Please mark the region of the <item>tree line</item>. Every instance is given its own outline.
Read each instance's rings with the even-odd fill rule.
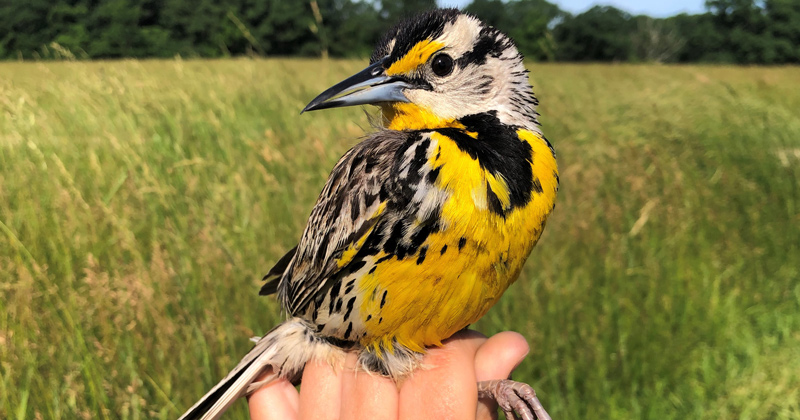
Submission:
[[[247,55],[280,56],[366,57],[382,33],[403,16],[436,7],[436,0],[321,0],[299,1],[271,0],[0,0],[0,59],[104,58],[193,57],[213,57]],[[612,6],[596,6],[580,14],[569,14],[546,0],[473,0],[465,9],[509,34],[528,58],[541,61],[704,62],[752,64],[800,63],[800,0],[707,0],[705,13],[658,18],[641,15],[635,16]]]

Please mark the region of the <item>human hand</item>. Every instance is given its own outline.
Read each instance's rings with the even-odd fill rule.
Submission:
[[[391,379],[354,370],[357,356],[353,353],[347,355],[344,369],[335,370],[326,362],[310,362],[305,369],[300,393],[286,380],[275,381],[259,389],[249,399],[250,413],[253,420],[288,420],[309,419],[332,420],[401,420],[426,418],[449,419],[463,419],[474,418],[481,420],[497,418],[497,407],[493,400],[477,400],[477,381],[506,379],[527,354],[530,349],[522,336],[513,332],[502,332],[488,339],[477,331],[465,330],[444,341],[444,347],[430,349],[423,360],[424,368],[418,369],[398,388]]]

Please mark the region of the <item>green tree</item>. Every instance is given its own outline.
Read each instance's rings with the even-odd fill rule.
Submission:
[[[86,27],[85,22],[89,15],[89,10],[85,2],[79,2],[72,4],[65,2],[58,2],[48,11],[47,18],[48,25],[53,31],[52,35],[47,36],[51,42],[55,42],[64,48],[79,56],[87,54],[85,50],[90,40],[90,35]],[[48,43],[48,39],[41,39],[42,44]]]
[[[556,51],[556,44],[550,28],[555,22],[564,18],[566,14],[555,5],[545,0],[519,0],[510,2],[507,8],[511,22],[516,22],[509,30],[509,34],[515,41],[522,52],[529,58],[541,61],[555,59]]]
[[[368,57],[375,45],[386,28],[382,24],[378,10],[372,2],[342,0],[330,1],[320,2],[327,4],[322,13],[328,23],[327,25],[330,31],[330,55],[341,57],[353,56],[358,57]]]
[[[686,42],[673,21],[662,19],[658,19],[642,15],[634,18],[636,28],[632,36],[632,44],[633,54],[636,59],[640,61],[651,62],[672,62],[677,60],[678,55],[683,48]]]
[[[774,50],[776,55],[775,62],[784,63],[800,63],[800,1],[796,0],[765,0],[764,7],[768,24],[768,33],[774,44]]]
[[[212,0],[197,0],[193,1],[179,0],[165,0],[159,16],[160,26],[168,32],[170,40],[170,49],[175,53],[192,56],[214,57],[231,53],[242,53],[238,50],[244,46],[246,41],[234,22],[228,16],[229,12],[235,13],[237,9],[235,2],[220,2]]]
[[[678,33],[682,36],[684,43],[676,58],[677,62],[732,62],[734,59],[732,54],[724,48],[725,42],[725,35],[716,28],[713,15],[706,13],[697,15],[681,14],[665,19],[677,28]]]
[[[138,48],[140,30],[138,25],[140,12],[138,5],[132,0],[108,0],[99,3],[92,11],[87,20],[90,30],[90,38],[86,47],[87,53],[92,57],[136,57],[141,55]]]
[[[9,0],[0,2],[0,53],[9,57],[16,57],[18,53],[25,58],[31,58],[43,46],[53,41],[57,35],[64,28],[56,26],[51,26],[48,20],[49,10],[53,7],[52,3],[46,0],[15,1]]]
[[[767,22],[765,13],[754,0],[706,0],[706,6],[714,17],[716,29],[726,35],[723,50],[729,51],[734,61],[740,63],[766,63],[774,61],[773,45],[766,34]]]
[[[567,16],[554,30],[554,35],[558,46],[557,59],[568,61],[627,61],[633,57],[631,36],[635,29],[635,24],[630,14],[610,6],[596,6],[577,16]]]
[[[434,9],[437,7],[436,0],[380,0],[380,15],[384,23],[392,25],[400,20],[411,16],[419,12]]]

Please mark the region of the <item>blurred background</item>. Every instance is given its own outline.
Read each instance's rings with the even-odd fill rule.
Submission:
[[[309,1],[235,0],[4,0],[0,6],[0,58],[19,60],[27,59],[170,58],[177,56],[199,58],[239,56],[368,57],[372,47],[382,33],[404,16],[437,6],[436,0],[313,0]],[[699,62],[750,64],[800,63],[800,3],[796,0],[708,0],[652,1],[618,0],[616,5],[603,5],[587,0],[565,0],[550,2],[546,0],[440,0],[438,6],[460,7],[511,35],[527,58],[538,61]]]
[[[401,16],[435,6],[434,1],[70,0],[0,0],[0,133],[0,419],[174,419],[223,376],[252,345],[247,338],[267,332],[282,316],[276,300],[257,296],[261,276],[298,240],[315,199],[337,159],[371,128],[362,109],[350,108],[298,115],[303,106],[325,88],[364,67],[374,41]],[[562,184],[556,210],[518,282],[475,328],[489,335],[509,328],[527,336],[532,350],[514,377],[532,384],[553,418],[676,419],[800,419],[800,98],[800,0],[615,3],[474,0],[445,4],[464,8],[511,34],[527,57],[544,131],[558,153]],[[228,418],[246,419],[246,405],[239,402]]]

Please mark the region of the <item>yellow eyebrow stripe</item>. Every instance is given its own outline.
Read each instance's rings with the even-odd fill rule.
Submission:
[[[417,68],[428,60],[430,56],[444,47],[444,43],[427,39],[417,43],[402,58],[396,61],[386,70],[386,74],[391,76],[392,75],[407,73]]]

